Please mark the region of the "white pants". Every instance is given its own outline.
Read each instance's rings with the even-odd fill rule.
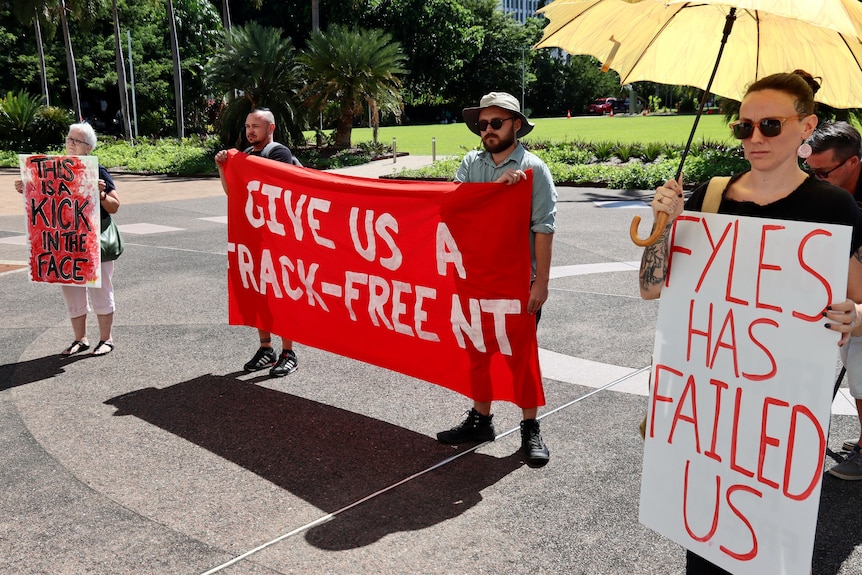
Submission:
[[[840,348],[841,359],[846,368],[846,377],[850,394],[854,399],[862,399],[862,336],[856,337],[851,336],[850,341]]]
[[[111,314],[115,311],[114,293],[112,281],[112,277],[114,266],[114,261],[101,262],[101,288],[66,285],[61,285],[61,291],[65,304],[68,318],[76,318],[87,314],[92,311],[99,315]]]

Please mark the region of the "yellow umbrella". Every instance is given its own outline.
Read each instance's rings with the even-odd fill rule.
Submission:
[[[770,74],[801,69],[824,79],[816,100],[837,108],[862,108],[862,4],[857,0],[704,0],[642,0],[636,3],[617,0],[557,0],[539,10],[551,20],[536,48],[559,47],[570,53],[592,55],[619,74],[623,84],[645,80],[674,85],[686,85],[706,89],[730,10],[735,8],[735,22],[711,87],[710,92],[739,101],[749,83]]]
[[[651,81],[674,85],[688,85],[705,90],[701,110],[709,92],[740,101],[749,83],[770,74],[802,69],[823,80],[815,99],[836,108],[862,108],[862,4],[856,0],[561,0],[556,0],[540,10],[550,20],[536,48],[559,47],[572,54],[589,54],[603,62],[603,68],[617,71],[623,84],[639,81]],[[639,245],[649,245],[658,238],[662,225],[657,225],[654,235],[646,240],[637,239],[637,217],[632,226],[632,239]],[[698,113],[678,171],[679,176],[699,119]]]

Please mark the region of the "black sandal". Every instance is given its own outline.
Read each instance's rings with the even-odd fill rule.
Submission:
[[[60,356],[69,356],[89,349],[89,344],[78,340],[74,340],[72,344],[60,353]]]
[[[111,352],[114,348],[114,344],[110,341],[106,341],[102,340],[104,341],[99,341],[97,345],[94,349],[92,353],[93,356],[101,356],[106,355]],[[107,349],[107,351],[100,351],[103,349]]]

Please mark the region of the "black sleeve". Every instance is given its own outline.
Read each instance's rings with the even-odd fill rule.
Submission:
[[[859,205],[852,196],[846,194],[850,201],[844,202],[846,205],[842,207],[841,212],[847,214],[847,220],[846,225],[851,225],[853,229],[851,244],[851,257],[862,245],[862,212]]]
[[[852,234],[850,256],[862,246],[862,213],[853,196],[843,189],[821,180],[817,180],[812,176],[805,184],[810,193],[806,205],[799,207],[798,212],[808,214],[800,219],[848,226],[852,227]]]
[[[851,247],[851,257],[862,245],[862,212],[857,205],[856,221],[853,227],[853,233]]]
[[[106,181],[106,192],[110,192],[116,189],[114,182],[112,178],[107,169],[100,165],[99,166],[99,179]]]
[[[689,198],[685,203],[685,210],[699,212],[701,211],[707,187],[707,184],[703,184],[694,190]]]

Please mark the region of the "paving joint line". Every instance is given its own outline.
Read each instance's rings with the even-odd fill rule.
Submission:
[[[200,575],[213,575],[261,551],[293,536],[330,521],[337,516],[374,498],[398,487],[410,481],[446,465],[490,443],[489,441],[481,443],[442,460],[429,467],[370,494],[341,508],[256,547],[228,561],[205,572]],[[610,388],[651,368],[651,365],[647,365],[608,383],[592,390],[536,418],[539,420],[571,406],[593,395]],[[496,436],[495,440],[505,437],[519,430],[521,427],[515,427]]]

